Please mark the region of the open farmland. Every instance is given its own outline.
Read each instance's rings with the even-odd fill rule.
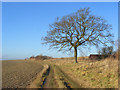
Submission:
[[[81,60],[76,64],[75,62],[74,64],[74,60],[70,59],[58,59],[59,58],[55,59],[47,60],[41,62],[42,64],[46,64],[50,67],[45,69],[47,70],[45,71],[39,75],[37,79],[35,79],[35,80],[29,88],[118,88],[118,60],[114,59],[107,59],[99,61]]]
[[[24,61],[26,60],[3,61],[3,88],[11,87],[16,88],[16,87],[20,88],[24,87],[31,88],[118,88],[118,61],[114,59],[107,59],[99,61],[82,60],[78,60],[78,64],[74,63],[74,60],[70,59],[62,59],[56,58],[58,59],[52,59],[40,61],[29,61],[31,60]],[[44,69],[43,67],[44,65]]]
[[[31,61],[21,60],[8,60],[6,61],[2,61],[2,88],[24,88],[34,80],[36,76],[43,68],[43,67],[40,63]]]
[[[67,89],[68,85],[70,88],[118,88],[118,60],[112,59],[107,59],[99,61],[94,61],[94,62],[87,60],[83,60],[79,61],[79,63],[78,64],[74,63],[74,60],[57,59],[59,60],[55,59],[57,60],[46,61],[43,63],[49,63],[47,64],[51,66],[50,67],[54,68],[54,75],[55,73],[54,77],[57,83],[58,83],[58,87],[61,88],[66,87]],[[67,86],[64,84],[67,83]]]

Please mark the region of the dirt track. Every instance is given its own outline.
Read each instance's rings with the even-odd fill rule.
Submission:
[[[48,73],[47,77],[46,75],[45,85],[44,83],[43,88],[57,88],[58,87],[58,83],[57,85],[54,74],[54,70],[52,66],[50,66]]]
[[[80,84],[78,84],[72,79],[64,72],[57,66],[56,65],[52,66],[54,65],[49,65],[50,67],[48,71],[49,72],[45,72],[47,73],[46,76],[45,80],[43,82],[42,88],[64,88],[62,87],[67,88],[80,88],[82,87],[78,85]],[[58,84],[61,82],[62,85]],[[57,74],[57,78],[55,78],[56,76]]]

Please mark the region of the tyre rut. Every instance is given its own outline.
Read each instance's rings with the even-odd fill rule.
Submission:
[[[46,74],[45,72],[43,76],[44,78],[44,79],[42,83],[41,88],[57,88],[58,86],[55,80],[54,75],[54,70],[52,66],[50,64],[49,67],[47,71],[46,70]]]
[[[56,69],[61,81],[62,81],[65,87],[69,89],[74,88],[82,88],[79,84],[74,81],[76,80],[74,80],[67,75],[64,71],[61,71],[63,70],[59,68],[61,67],[54,65],[55,67],[53,68],[57,68]]]

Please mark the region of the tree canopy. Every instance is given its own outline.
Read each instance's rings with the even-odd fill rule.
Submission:
[[[43,39],[45,44],[50,44],[50,47],[53,47],[59,49],[60,51],[64,49],[68,50],[72,50],[70,49],[74,48],[74,54],[76,63],[77,61],[77,49],[80,45],[80,47],[84,46],[93,45],[97,46],[102,45],[106,45],[113,42],[112,38],[111,29],[112,31],[112,26],[109,24],[108,24],[106,20],[101,17],[96,16],[91,14],[90,8],[85,8],[78,10],[78,11],[68,15],[61,17],[63,18],[59,18],[52,24],[50,24],[50,29],[47,33],[47,36],[43,37],[42,39]]]

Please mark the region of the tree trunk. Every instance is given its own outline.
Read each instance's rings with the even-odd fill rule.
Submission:
[[[75,63],[77,63],[77,47],[74,47],[74,53]]]

